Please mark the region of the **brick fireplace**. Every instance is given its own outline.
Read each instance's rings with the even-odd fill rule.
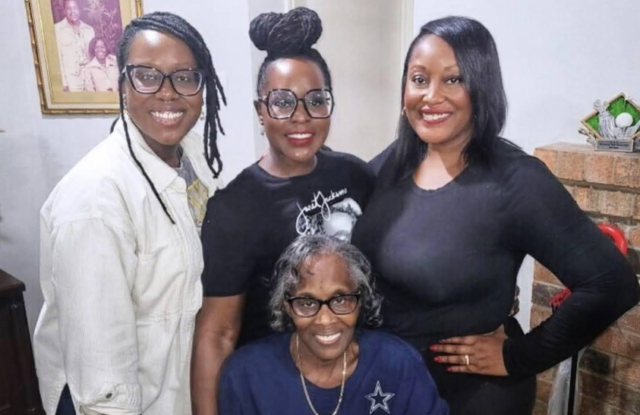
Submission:
[[[535,153],[562,182],[581,208],[597,223],[612,223],[624,231],[629,243],[629,260],[640,275],[640,154],[630,153],[596,152],[587,144],[559,143],[537,148]],[[589,347],[581,361],[582,396],[581,415],[617,415],[640,414],[640,306],[636,306],[609,328]],[[536,262],[534,272],[531,318],[531,327],[535,327],[551,314],[549,299],[562,289],[562,284],[546,269]],[[535,415],[546,415],[547,404],[556,368],[539,375]]]

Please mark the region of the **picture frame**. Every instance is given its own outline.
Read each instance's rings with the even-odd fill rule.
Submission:
[[[110,114],[119,112],[118,85],[117,45],[122,35],[123,29],[133,18],[143,15],[142,0],[25,0],[26,10],[42,113],[49,115],[88,114]]]

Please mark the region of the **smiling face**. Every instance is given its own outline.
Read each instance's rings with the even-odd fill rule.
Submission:
[[[427,35],[416,44],[409,60],[404,95],[403,99],[407,118],[413,129],[423,142],[433,146],[452,145],[463,147],[471,138],[473,126],[472,122],[473,116],[471,99],[460,72],[453,49],[443,40],[439,37],[434,35]]]
[[[80,19],[80,10],[76,1],[72,0],[67,0],[65,3],[65,16],[70,24],[75,24],[79,23]]]
[[[160,89],[155,94],[141,94],[134,90],[128,79],[125,83],[125,90],[128,113],[150,147],[159,155],[166,152],[168,148],[175,148],[197,122],[203,103],[203,89],[193,96],[183,96],[176,93],[169,80],[165,79]],[[139,33],[132,40],[126,64],[143,65],[153,67],[167,74],[179,69],[198,68],[195,58],[189,47],[181,41],[169,35],[150,30],[146,30]]]
[[[102,41],[101,39],[96,41],[94,49],[94,54],[97,59],[103,62],[107,55],[107,49],[105,44],[103,40]]]
[[[270,147],[270,155],[280,171],[290,171],[315,165],[315,153],[321,148],[328,136],[330,125],[330,118],[324,119],[317,119],[311,118],[300,101],[295,112],[291,118],[282,120],[272,119],[269,114],[265,103],[257,103],[256,108],[260,120],[263,125]],[[289,58],[278,60],[272,63],[267,70],[266,80],[260,92],[262,97],[266,97],[270,90],[279,89],[287,89],[293,91],[298,98],[303,98],[310,90],[327,88],[321,69],[316,64],[306,59]]]
[[[332,312],[327,305],[323,305],[314,317],[298,317],[291,309],[288,303],[286,305],[287,311],[295,326],[299,337],[301,359],[305,362],[313,361],[328,362],[341,358],[344,352],[354,339],[354,333],[360,310],[360,304],[353,313],[342,315],[337,315]],[[321,300],[326,300],[339,294],[353,294],[357,288],[351,279],[347,268],[343,260],[335,255],[328,254],[309,259],[300,270],[300,283],[295,292],[289,293],[296,297],[310,297]]]

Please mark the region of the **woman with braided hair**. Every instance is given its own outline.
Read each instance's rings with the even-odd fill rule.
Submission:
[[[248,167],[232,182],[209,201],[202,236],[205,267],[203,275],[204,301],[197,323],[192,376],[192,389],[195,414],[216,414],[216,394],[221,364],[235,347],[271,334],[268,300],[274,266],[281,253],[297,236],[327,233],[321,223],[330,220],[335,206],[349,198],[354,213],[361,212],[368,200],[375,179],[366,164],[355,157],[323,148],[328,135],[334,104],[331,76],[327,64],[319,52],[313,46],[322,34],[322,25],[317,13],[305,8],[296,8],[284,14],[270,13],[260,15],[251,22],[250,37],[257,48],[266,51],[267,55],[259,70],[255,108],[269,143],[268,151],[258,162]],[[342,239],[349,240],[351,228],[335,227]]]
[[[41,394],[47,414],[190,414],[189,369],[195,318],[202,302],[201,274],[203,266],[199,233],[207,199],[214,193],[222,166],[216,142],[217,132],[222,132],[218,112],[224,97],[209,51],[198,31],[181,17],[168,13],[153,13],[134,20],[126,27],[118,50],[120,115],[109,136],[78,163],[53,190],[41,211],[41,283],[45,301],[35,332],[34,347]],[[205,105],[206,109],[203,158],[202,138],[192,130]]]

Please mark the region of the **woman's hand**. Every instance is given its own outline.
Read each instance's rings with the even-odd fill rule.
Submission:
[[[482,335],[454,337],[442,340],[437,344],[430,346],[430,350],[434,352],[444,354],[435,357],[434,362],[451,365],[446,370],[453,372],[471,373],[484,375],[497,376],[509,376],[505,366],[502,351],[503,344],[507,337],[504,331],[504,327],[500,326],[496,331]]]

